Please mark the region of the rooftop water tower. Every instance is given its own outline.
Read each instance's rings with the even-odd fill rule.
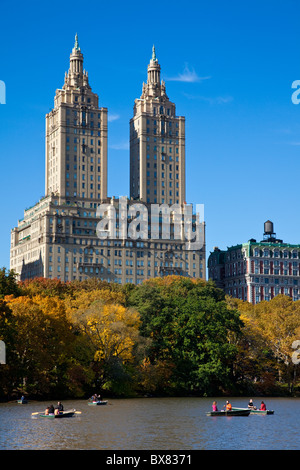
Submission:
[[[274,227],[273,222],[272,222],[269,220],[264,223],[264,237],[270,238],[274,235],[275,237],[276,235],[274,232]]]
[[[276,238],[276,234],[274,231],[274,223],[269,220],[267,220],[264,224],[264,231],[263,240],[264,242],[277,243],[282,243],[282,240],[277,240]]]

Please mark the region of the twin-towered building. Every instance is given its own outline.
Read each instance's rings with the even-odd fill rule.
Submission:
[[[185,117],[177,116],[175,104],[167,97],[165,83],[160,76],[160,66],[153,48],[148,70],[147,82],[143,84],[141,97],[135,100],[133,116],[130,120],[130,198],[116,198],[107,196],[108,126],[108,108],[99,105],[98,95],[92,91],[87,73],[83,67],[83,57],[76,34],[74,47],[70,56],[70,65],[61,89],[56,90],[53,109],[46,117],[46,135],[45,196],[34,205],[24,211],[24,216],[11,232],[11,267],[22,281],[36,277],[57,278],[63,281],[82,280],[94,277],[112,282],[138,284],[149,278],[173,274],[205,279],[205,223],[193,213],[191,205],[186,204],[185,159]],[[208,258],[208,276],[227,294],[255,304],[263,300],[269,300],[279,294],[289,295],[295,300],[300,299],[300,245],[290,245],[276,238],[272,222],[266,221],[263,241],[253,240],[222,250],[215,248]]]
[[[134,103],[134,114],[130,122],[130,198],[116,198],[107,196],[108,127],[107,122],[108,109],[99,105],[98,95],[93,92],[89,83],[88,73],[83,69],[83,57],[76,34],[74,47],[70,56],[70,66],[61,89],[56,90],[53,109],[46,117],[46,135],[45,196],[34,205],[24,211],[24,216],[11,232],[11,259],[10,266],[22,280],[40,276],[59,279],[63,281],[82,280],[92,277],[123,284],[129,282],[137,284],[148,278],[172,274],[205,279],[205,224],[185,201],[185,118],[176,116],[175,104],[167,98],[165,82],[160,80],[160,67],[153,46],[152,57],[148,66],[147,83],[143,84],[142,95]]]

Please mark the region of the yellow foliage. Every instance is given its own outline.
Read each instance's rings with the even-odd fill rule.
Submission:
[[[75,297],[66,297],[65,300],[66,313],[71,321],[73,320],[73,313],[75,316],[78,311],[84,311],[88,308],[95,302],[100,302],[107,304],[113,303],[122,304],[125,302],[125,297],[122,292],[118,292],[112,291],[108,289],[97,289],[90,291],[79,291]]]
[[[290,297],[282,295],[278,295],[270,301],[263,301],[254,306],[246,302],[236,299],[227,299],[227,301],[232,308],[237,308],[241,313],[241,318],[244,323],[244,332],[249,337],[264,340],[266,346],[272,350],[275,357],[283,361],[287,365],[291,362],[292,352],[292,344],[294,340],[299,339],[300,325],[300,301],[293,301]]]
[[[134,310],[125,308],[124,306],[116,303],[112,303],[114,299],[120,298],[118,293],[107,291],[97,291],[88,293],[88,295],[80,295],[68,310],[74,324],[81,328],[91,341],[95,348],[95,360],[100,361],[109,361],[112,357],[117,357],[126,362],[133,360],[133,347],[139,338],[140,316],[138,312]]]

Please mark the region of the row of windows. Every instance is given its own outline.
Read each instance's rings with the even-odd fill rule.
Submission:
[[[77,162],[77,155],[74,155],[74,159],[73,157],[74,163],[74,169],[77,169],[77,163],[74,162]],[[90,158],[90,164],[96,164],[96,159],[94,163],[94,158],[92,155]],[[66,154],[66,161],[70,161],[70,155],[68,154]],[[85,157],[87,157],[83,155],[82,157],[81,155],[81,160],[84,164],[85,162]],[[97,160],[98,166],[101,162],[101,157],[98,157]],[[80,161],[80,156],[78,159],[79,163]]]
[[[96,187],[94,188],[93,182],[92,184],[91,182],[89,190],[90,189],[96,189],[100,190],[100,184],[97,185],[97,189]],[[73,184],[73,188],[77,188],[77,182],[74,182]],[[85,187],[85,183],[82,183],[82,189],[88,189]],[[68,181],[67,180],[66,187],[70,187],[70,185]]]
[[[173,186],[173,181],[169,181],[169,187],[172,188]],[[152,180],[153,186],[157,186],[157,182],[155,179],[153,182]],[[165,185],[165,181],[161,181],[161,185],[164,189]],[[150,180],[147,179],[147,186],[150,186],[151,184]],[[175,185],[176,188],[179,188],[179,182],[176,182]]]
[[[168,121],[168,125],[171,129],[172,127],[172,121]],[[155,120],[157,119],[153,120],[153,125],[156,126],[157,124],[157,120]],[[148,118],[147,120],[147,124],[150,124],[150,120]],[[176,128],[178,128],[178,122],[175,123]],[[159,121],[163,124],[165,122],[163,121]],[[154,110],[156,110],[155,106],[153,109]],[[163,107],[161,107],[161,110],[163,110]],[[156,114],[154,111],[154,115]],[[163,114],[162,112],[161,114]],[[169,112],[169,109],[168,110]]]
[[[154,115],[161,114],[166,114],[168,116],[172,115],[171,114],[171,109],[169,108],[164,108],[164,106],[160,106],[159,108],[155,107],[153,107],[153,113]],[[178,127],[178,123],[176,121],[176,127]]]
[[[165,135],[165,131],[166,132],[164,128],[162,127],[160,131],[161,134],[164,135]],[[154,128],[153,130],[153,134],[156,135],[157,135],[157,128]],[[169,130],[169,134],[168,132],[169,137],[172,137],[172,130]],[[150,134],[150,129],[151,128],[147,127],[147,134]],[[176,137],[178,137],[178,131],[175,132]]]
[[[254,250],[254,256],[257,257],[264,257],[285,258],[300,258],[300,251],[296,250],[292,251],[288,250],[271,250],[267,249],[261,250],[257,248],[255,249]]]
[[[163,163],[162,162],[161,167],[162,171],[168,171],[168,169],[167,164]],[[155,161],[153,165],[154,170],[158,169],[157,168],[157,164]],[[169,171],[173,171],[172,166],[172,164],[170,164],[169,167]],[[179,171],[179,165],[176,165],[175,168],[176,171]],[[150,168],[150,164],[151,163],[147,162],[147,168]],[[166,165],[166,169],[165,167]]]
[[[81,275],[82,273],[89,274],[102,274],[106,273],[106,274],[111,276],[112,272],[108,267],[108,269],[101,267],[79,267],[78,271]],[[151,270],[137,269],[135,274],[138,276],[144,276],[147,271],[148,277],[152,276]],[[122,269],[114,269],[114,275],[122,276]],[[133,275],[133,269],[126,269],[125,272],[126,275]],[[66,276],[66,280],[68,280],[67,274],[71,272],[67,266],[65,270]],[[51,266],[49,266],[49,274],[50,272],[49,278],[51,278],[53,271]],[[75,266],[72,271],[74,275],[77,274],[77,270]],[[154,277],[158,277],[159,275],[158,271],[154,271]],[[56,272],[60,273],[62,272],[59,266]],[[193,272],[193,277],[196,278],[196,274],[197,273]],[[110,282],[110,278],[103,278],[109,282]],[[203,273],[200,273],[200,277],[202,277]],[[60,279],[60,275],[58,275],[57,278]],[[133,283],[133,280],[129,281]],[[75,280],[76,276],[74,276]],[[137,283],[139,283],[138,281],[137,279]],[[116,282],[116,280],[113,281]]]
[[[74,102],[78,103],[77,102],[79,101],[79,96],[76,96],[75,94],[74,98]],[[85,102],[85,97],[86,96],[82,95],[80,97],[81,98],[81,102]],[[89,97],[87,97],[87,103],[91,103],[91,98]],[[67,114],[68,114],[70,110],[67,107]],[[98,114],[98,118],[100,118],[100,114]]]
[[[257,283],[271,284],[274,283],[275,285],[282,284],[286,285],[289,284],[298,285],[298,280],[296,279],[292,279],[284,278],[286,279],[274,278],[262,278],[256,277],[255,279],[254,277],[254,282]]]
[[[75,181],[77,178],[77,173],[73,173],[72,176]],[[66,174],[66,179],[70,179],[70,174],[68,171]],[[82,174],[81,177],[82,180],[85,180],[85,174]],[[93,181],[93,175],[90,175],[90,181]],[[100,172],[100,167],[98,167],[97,171]],[[91,165],[91,170],[89,171],[93,171],[93,167]],[[100,176],[98,176],[98,181],[100,181]]]
[[[76,137],[75,136],[74,141],[75,144],[80,143],[80,139]],[[70,142],[70,138],[68,135],[66,138],[66,143],[69,143]],[[94,139],[90,139],[90,145],[94,145]],[[82,139],[82,144],[85,145],[86,145],[85,138]],[[101,141],[99,140],[97,140],[97,145],[99,146],[101,145]]]
[[[100,200],[101,198],[101,197],[100,193],[94,195],[94,193],[87,193],[83,192],[81,193],[77,193],[77,191],[72,192],[66,191],[66,197],[79,197],[91,199],[96,199]]]
[[[275,261],[271,261],[267,259],[265,259],[262,261],[255,259],[255,266],[260,265],[262,262],[264,266],[270,266],[273,264],[274,266],[278,266],[282,265],[286,267],[289,266],[294,266],[294,267],[299,265],[299,262],[297,261],[287,261],[286,258],[283,262],[278,259],[273,260]]]
[[[136,252],[130,250],[126,250],[125,254],[127,258],[132,258],[136,253],[136,258],[150,258],[153,256],[156,258],[170,260],[171,264],[173,259],[189,260],[189,255],[186,253],[176,253],[173,255],[166,253],[161,252],[159,253],[150,251],[146,252],[137,250]],[[118,264],[121,264],[121,260],[123,252],[122,250],[104,249],[79,249],[73,248],[73,255],[81,254],[92,256],[95,254],[97,256],[105,256],[110,257],[114,252],[114,256],[120,258],[116,260]],[[69,263],[69,253],[72,253],[72,250],[66,249],[65,261]],[[52,255],[53,251],[51,246],[49,249],[50,256],[49,254],[49,261],[52,262]],[[137,260],[137,265],[143,265],[145,261],[141,260]],[[92,258],[85,257],[84,262],[88,262],[89,259],[92,263]],[[61,257],[59,254],[56,259],[59,264],[61,261]],[[196,261],[196,255],[194,253],[191,260]],[[77,262],[77,258],[73,258],[75,264]],[[202,261],[202,255],[198,258]],[[98,258],[96,258],[96,263],[98,263]],[[82,262],[82,258],[81,257],[79,262]],[[60,248],[58,253],[61,253]],[[202,262],[199,266],[202,267]],[[130,264],[132,261],[130,259]],[[192,264],[195,266],[195,263]]]
[[[86,154],[87,146],[82,145],[82,153]],[[77,152],[77,145],[73,145],[75,146],[72,149],[72,151]],[[94,153],[94,149],[93,148],[89,148],[90,152],[90,154],[93,154]],[[70,151],[70,145],[66,145],[66,151]],[[100,152],[100,148],[97,149],[97,153],[98,155],[102,152]],[[54,156],[54,151],[53,154]]]
[[[80,125],[85,127],[86,125],[86,119],[83,115],[82,120],[83,121],[77,121],[79,120],[75,119],[72,121],[74,126]],[[94,126],[94,121],[90,121],[89,124],[89,125],[92,129]],[[66,122],[67,126],[71,125],[70,119],[67,119]],[[97,126],[100,130],[100,122],[99,123],[98,121]]]
[[[157,178],[157,173],[158,172],[154,171],[153,176],[153,178]],[[165,172],[162,172],[161,174],[161,178],[165,178]],[[172,173],[169,173],[169,179],[173,179],[173,175]],[[179,179],[179,175],[177,172],[174,176],[175,176],[175,179]],[[147,177],[150,177],[150,171],[147,171]]]
[[[91,118],[94,118],[94,113],[96,118],[97,117],[98,117],[99,120],[101,117],[100,113],[98,113],[91,112],[90,115]],[[74,117],[77,117],[79,113],[77,110],[73,110],[73,113]],[[65,114],[70,115],[71,111],[68,107]],[[78,97],[75,97],[75,101],[78,101]],[[90,98],[88,98],[88,102],[90,103],[91,102]],[[81,98],[83,98],[82,101],[84,101],[84,96]],[[97,116],[96,115],[97,113]]]
[[[107,240],[103,241],[98,239],[94,240],[86,240],[87,244],[91,244],[92,243],[97,246],[102,246],[119,247],[123,245],[123,241],[113,240]],[[180,252],[183,248],[182,245],[162,243],[155,243],[151,242],[151,248],[154,248],[156,250],[162,250],[175,249]],[[66,247],[64,251],[66,254],[70,252],[82,254],[93,254],[93,252],[100,254],[99,250],[95,248],[76,248],[70,249]],[[131,241],[127,240],[125,243],[125,247],[131,247],[135,246],[139,248],[147,248],[149,243],[142,241]],[[175,257],[183,258],[181,257],[185,255],[183,253],[165,253],[163,252],[159,253],[155,251],[153,256],[163,256],[173,258],[171,257]],[[146,252],[137,250],[137,257],[143,257]],[[195,251],[189,251],[189,255],[190,253],[195,261],[196,255]],[[128,256],[135,252],[126,250],[126,256]],[[49,253],[54,253],[53,248],[51,245],[49,248]],[[61,253],[61,247],[57,245],[57,253]],[[148,257],[151,256],[152,251],[148,251]],[[185,253],[186,260],[188,258],[188,253]],[[199,256],[201,261],[203,259],[202,254]],[[150,243],[149,246],[150,249]]]
[[[262,273],[266,275],[270,274],[279,275],[283,275],[288,276],[286,275],[298,276],[299,272],[299,271],[294,269],[290,271],[286,269],[279,269],[277,268],[273,270],[273,272],[268,268],[261,269],[255,268],[255,274],[262,274]]]
[[[81,169],[82,171],[86,171],[86,165],[81,165]],[[77,164],[75,164],[74,163],[73,170],[77,171],[78,167],[77,169]],[[69,171],[70,169],[70,165],[68,164],[66,164],[66,170]],[[93,165],[91,166],[90,167],[90,171],[94,171],[94,165]],[[97,171],[99,172],[101,171],[101,167],[99,166],[97,166]],[[96,165],[95,168],[96,170]],[[91,163],[93,163],[92,161]],[[100,164],[100,161],[99,162]],[[88,170],[88,167],[87,168]]]
[[[161,156],[161,160],[164,161],[166,161],[166,154],[162,154]],[[173,160],[173,159],[172,155],[169,155],[169,161],[172,162]],[[157,154],[153,154],[153,159],[156,160],[157,160]],[[150,154],[146,154],[148,155],[146,156],[147,160],[150,160]],[[180,157],[176,156],[175,161],[178,162],[179,162],[179,158]]]
[[[82,133],[82,135],[87,135],[94,136],[94,132],[96,132],[97,131],[92,130],[80,129],[76,129],[76,127],[73,131],[74,134],[76,135]],[[69,134],[70,134],[70,129],[68,126],[66,129],[66,133]],[[98,130],[97,133],[97,136],[100,137],[101,135],[101,131]]]

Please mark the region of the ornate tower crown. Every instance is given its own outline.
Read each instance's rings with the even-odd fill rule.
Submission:
[[[153,44],[152,51],[152,56],[149,64],[147,70],[147,84],[143,83],[143,86],[141,99],[148,97],[154,97],[152,98],[162,97],[167,98],[165,87],[165,82],[160,80],[160,72],[161,68],[159,64],[158,60],[156,56],[155,46]]]
[[[69,86],[74,86],[76,87],[85,86],[89,87],[88,80],[88,74],[83,68],[83,55],[80,48],[78,39],[78,35],[76,32],[74,46],[70,55],[70,65],[68,73],[65,74],[65,82],[64,87]]]

